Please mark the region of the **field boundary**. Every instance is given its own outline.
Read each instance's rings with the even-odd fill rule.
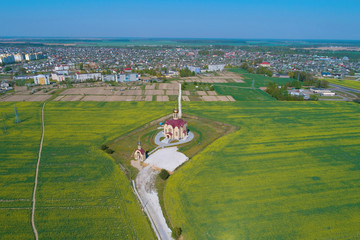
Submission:
[[[35,174],[35,179],[33,192],[32,201],[32,206],[31,221],[32,227],[34,234],[36,240],[38,240],[38,233],[35,225],[34,214],[35,216],[36,197],[36,192],[38,180],[39,164],[40,164],[42,149],[44,137],[45,130],[44,121],[44,110],[46,103],[47,102],[44,102],[42,108],[42,134],[40,144],[39,152],[38,157]]]

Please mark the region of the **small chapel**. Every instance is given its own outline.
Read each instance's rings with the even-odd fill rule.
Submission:
[[[134,157],[137,162],[137,160],[141,161],[145,161],[146,157],[146,153],[144,149],[141,147],[141,143],[142,142],[138,141],[138,147],[134,152]]]
[[[166,121],[164,125],[164,135],[167,139],[172,140],[179,140],[184,138],[187,137],[188,133],[187,126],[187,122],[182,119],[181,118],[182,114],[181,109],[181,84],[179,84],[179,92],[178,105],[178,109],[174,109],[173,114],[173,118]]]

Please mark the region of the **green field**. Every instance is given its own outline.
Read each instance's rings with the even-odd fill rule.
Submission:
[[[246,71],[240,68],[232,68],[234,69],[229,69],[229,71],[242,75],[244,79],[242,80],[246,83],[239,83],[239,86],[243,86],[250,87],[252,86],[253,79],[254,81],[254,87],[257,88],[262,87],[266,87],[269,82],[274,82],[278,84],[283,84],[289,81],[290,81],[294,80],[289,78],[289,79],[270,77],[259,74],[255,74],[249,73]]]
[[[342,86],[351,88],[360,90],[360,81],[350,80],[346,80],[330,79],[324,79],[330,83],[340,85]]]
[[[168,179],[164,194],[166,208],[173,225],[182,227],[184,239],[340,239],[360,239],[360,204],[359,200],[360,186],[360,105],[353,103],[325,102],[238,102],[234,103],[185,103],[184,112],[226,122],[241,127],[241,129],[216,141],[192,159]]]
[[[3,113],[7,120],[6,121],[7,134],[3,135],[3,123],[1,118],[0,143],[0,239],[32,239],[33,237],[30,220],[31,208],[31,203],[37,156],[41,134],[41,103],[16,103],[18,109],[19,115],[23,121],[19,124],[14,124],[14,103],[6,103],[2,102],[0,105],[0,114]]]
[[[140,126],[145,123],[164,115],[170,111],[166,104],[152,103],[113,103],[51,102],[46,105],[45,112],[45,136],[41,163],[40,163],[35,220],[40,239],[122,239],[151,239],[155,238],[149,223],[142,211],[130,187],[129,182],[112,158],[99,149],[100,145]],[[0,233],[1,239],[32,239],[33,235],[30,222],[31,202],[35,169],[41,134],[41,103],[18,103],[19,114],[23,122],[14,127],[13,118],[7,121],[9,126],[7,135],[0,135],[1,159],[0,224]],[[0,103],[1,111],[11,114],[13,110],[13,103]],[[146,114],[137,114],[146,110]]]
[[[240,101],[274,101],[275,99],[270,96],[270,95],[259,89],[254,89],[244,88],[238,87],[242,85],[239,83],[240,84],[220,85],[215,85],[215,89],[218,94],[221,95],[231,95],[235,100]]]
[[[359,200],[360,184],[360,104],[337,102],[303,102],[243,101],[239,102],[183,102],[183,112],[234,125],[239,129],[215,141],[194,157],[167,180],[164,193],[165,208],[173,226],[181,226],[185,239],[358,239],[360,235],[360,204]],[[120,136],[132,131],[149,122],[170,113],[174,104],[155,102],[48,102],[45,111],[45,139],[40,167],[35,220],[40,239],[151,239],[155,238],[147,219],[141,210],[131,189],[128,180],[112,158],[98,148],[101,144],[110,142]],[[36,162],[41,133],[41,103],[16,103],[22,123],[14,125],[13,103],[1,102],[0,109],[7,117],[7,134],[0,133],[0,239],[34,239],[30,223],[31,201]],[[211,128],[201,125],[201,117],[194,129],[206,129],[199,135],[208,138]],[[194,150],[185,147],[181,149],[187,153]]]

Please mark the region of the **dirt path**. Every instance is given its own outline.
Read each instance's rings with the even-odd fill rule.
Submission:
[[[38,240],[38,233],[35,224],[34,217],[35,213],[36,197],[36,192],[38,180],[39,165],[40,163],[42,150],[44,135],[45,131],[44,122],[44,110],[46,102],[44,102],[42,109],[42,133],[39,151],[38,159],[36,168],[35,179],[34,188],[32,198],[32,206],[31,221],[32,227],[34,234],[36,240]]]
[[[136,182],[136,186],[140,201],[148,215],[151,223],[152,224],[157,236],[161,240],[172,240],[171,234],[172,232],[170,228],[169,228],[163,215],[159,200],[158,194],[155,187],[155,180],[159,172],[155,170],[148,166],[140,171],[137,176],[135,182]]]

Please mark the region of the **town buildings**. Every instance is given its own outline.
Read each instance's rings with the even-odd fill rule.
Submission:
[[[46,85],[50,84],[50,82],[49,75],[45,75],[41,74],[40,75],[34,76],[34,84],[39,85]]]
[[[84,74],[76,73],[76,80],[82,82],[87,80],[91,80],[98,81],[102,79],[101,74],[102,73],[88,73]]]
[[[212,64],[208,65],[208,71],[223,71],[225,66],[225,64]]]

